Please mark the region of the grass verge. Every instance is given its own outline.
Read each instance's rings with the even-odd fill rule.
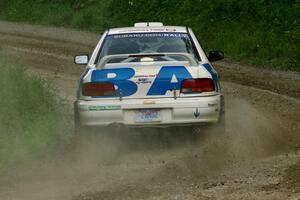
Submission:
[[[37,76],[28,75],[22,66],[9,61],[0,55],[0,142],[0,174],[19,165],[40,157],[53,150],[60,143],[64,137],[65,130],[64,119],[62,114],[63,106],[58,99],[54,90],[50,83]]]

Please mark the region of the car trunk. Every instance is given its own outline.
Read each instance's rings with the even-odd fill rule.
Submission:
[[[120,99],[124,100],[129,99],[138,99],[161,98],[179,98],[183,96],[180,92],[181,83],[184,79],[197,78],[206,78],[211,75],[201,66],[188,66],[189,63],[184,61],[176,62],[161,62],[139,63],[130,63],[106,64],[104,69],[95,69],[91,74],[91,82],[99,82],[104,81],[111,82],[115,85],[116,95],[112,97],[105,97],[105,99]],[[198,94],[188,96],[200,96]],[[93,99],[101,100],[101,97]]]

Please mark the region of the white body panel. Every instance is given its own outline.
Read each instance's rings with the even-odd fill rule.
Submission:
[[[82,125],[91,126],[106,126],[115,123],[134,126],[154,126],[187,125],[202,123],[214,123],[218,121],[220,109],[220,95],[211,96],[199,98],[164,99],[150,99],[148,100],[138,99],[123,101],[114,100],[114,101],[86,101],[78,100],[78,108]],[[137,122],[135,118],[136,113],[134,112],[140,109],[156,109],[160,110],[161,118],[160,120],[152,122]]]

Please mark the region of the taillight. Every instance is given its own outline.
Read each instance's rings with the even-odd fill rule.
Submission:
[[[181,86],[181,93],[197,93],[206,92],[210,92],[215,90],[215,86],[213,80],[209,78],[201,78],[197,79],[186,79],[182,81]]]
[[[93,96],[91,97],[100,96],[114,96],[115,94],[115,89],[113,84],[108,82],[96,82],[92,83],[90,82],[88,83],[84,83],[82,89],[82,95],[85,96]]]

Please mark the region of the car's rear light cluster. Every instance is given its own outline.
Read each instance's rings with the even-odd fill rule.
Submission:
[[[213,80],[209,78],[200,78],[198,79],[186,79],[182,81],[181,86],[181,93],[193,93],[210,92],[215,91],[215,85]]]
[[[91,83],[93,82],[87,82],[89,83],[84,83],[82,87],[82,95],[85,96],[89,96],[93,97],[100,96],[114,96],[116,92],[113,84],[108,82],[97,82]]]

